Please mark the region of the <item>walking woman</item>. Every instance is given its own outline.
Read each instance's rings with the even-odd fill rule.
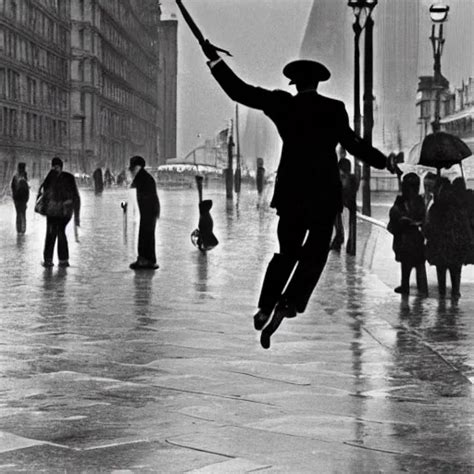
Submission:
[[[44,257],[43,266],[48,267],[53,266],[53,255],[56,239],[58,243],[57,248],[59,262],[59,266],[65,267],[69,266],[69,254],[68,243],[65,230],[74,213],[74,223],[78,228],[80,224],[80,197],[74,176],[70,173],[63,171],[63,163],[60,158],[56,157],[51,162],[52,167],[41,186],[40,189],[43,193],[45,200],[45,211],[47,219],[47,226],[44,250]]]

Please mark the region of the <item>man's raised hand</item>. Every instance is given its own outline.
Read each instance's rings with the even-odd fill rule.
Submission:
[[[213,61],[219,59],[220,57],[217,52],[216,47],[209,42],[209,40],[205,40],[203,44],[202,45],[202,49],[207,58],[211,61]]]

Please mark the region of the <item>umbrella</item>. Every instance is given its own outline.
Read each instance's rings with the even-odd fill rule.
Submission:
[[[423,141],[421,149],[420,158],[418,164],[431,167],[436,167],[438,171],[442,168],[449,168],[455,164],[459,164],[462,172],[462,160],[472,154],[470,148],[457,136],[444,132],[436,132],[426,136]]]

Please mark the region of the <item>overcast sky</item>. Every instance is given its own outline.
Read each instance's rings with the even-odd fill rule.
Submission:
[[[298,58],[300,47],[313,0],[182,0],[185,5],[206,37],[213,43],[230,51],[234,56],[227,61],[239,76],[249,83],[265,87],[292,90],[281,72],[284,65],[291,60]],[[178,10],[174,0],[162,0],[164,19],[174,13],[178,20],[178,157],[182,157],[204,140],[196,136],[211,137],[219,130],[224,128],[229,119],[233,117],[235,105],[223,92],[211,76],[200,48]],[[241,119],[241,126],[245,125],[245,114]]]

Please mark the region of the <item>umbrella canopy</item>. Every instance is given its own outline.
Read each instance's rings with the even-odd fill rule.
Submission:
[[[425,166],[434,167],[438,169],[445,168],[449,168],[455,164],[461,164],[461,161],[472,154],[470,148],[457,136],[444,132],[436,132],[426,136],[423,141],[421,149],[420,158],[418,163]]]

